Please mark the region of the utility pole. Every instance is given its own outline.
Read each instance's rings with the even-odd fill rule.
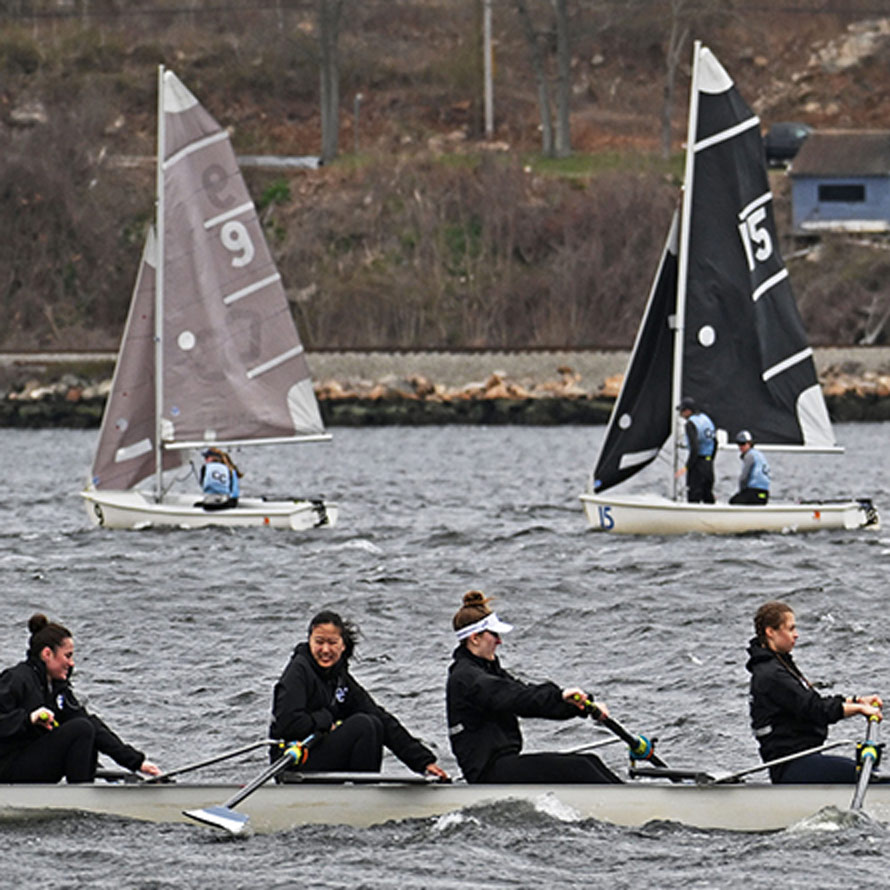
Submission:
[[[484,68],[484,130],[486,140],[492,141],[494,133],[493,108],[493,68],[492,45],[492,21],[491,0],[483,0],[483,46]]]

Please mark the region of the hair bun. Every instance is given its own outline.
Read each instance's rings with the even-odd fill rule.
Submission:
[[[49,624],[48,618],[43,613],[35,613],[28,619],[28,629],[33,634],[37,633]]]
[[[463,600],[463,606],[478,606],[487,604],[490,600],[484,594],[484,593],[478,590],[471,590],[464,595]]]

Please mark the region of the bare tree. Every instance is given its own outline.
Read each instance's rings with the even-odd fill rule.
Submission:
[[[571,154],[571,144],[569,102],[571,90],[570,77],[570,52],[568,0],[548,0],[554,15],[548,27],[539,31],[535,26],[527,0],[513,0],[530,53],[530,60],[536,83],[542,131],[542,153],[547,156],[565,157]],[[548,76],[548,59],[550,45],[555,45],[556,65],[555,90],[557,111],[555,125],[552,118],[551,87]]]
[[[343,8],[345,0],[318,0],[318,27],[320,74],[320,94],[322,138],[321,155],[323,161],[328,162],[337,156],[339,135],[339,34]]]
[[[688,18],[684,15],[690,5],[689,0],[670,0],[670,25],[665,56],[666,67],[661,118],[661,156],[666,159],[670,156],[672,144],[672,125],[677,71],[689,37],[690,29]]]

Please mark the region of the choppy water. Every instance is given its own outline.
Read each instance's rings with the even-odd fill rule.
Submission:
[[[78,692],[127,739],[167,769],[265,736],[272,684],[313,612],[326,604],[354,618],[364,631],[355,673],[410,729],[438,748],[443,764],[454,772],[445,734],[443,682],[452,650],[450,619],[465,591],[475,586],[498,596],[497,610],[517,627],[500,651],[506,666],[525,676],[590,687],[627,727],[658,736],[661,757],[676,765],[741,769],[758,761],[747,728],[744,652],[755,608],[768,597],[786,597],[796,608],[802,635],[797,658],[808,675],[839,691],[889,691],[886,589],[890,532],[720,538],[615,538],[588,531],[577,501],[603,428],[445,428],[336,430],[333,445],[243,453],[245,491],[280,492],[302,477],[306,494],[324,493],[341,504],[341,524],[333,530],[302,535],[267,530],[121,533],[90,528],[76,493],[89,465],[95,432],[0,430],[0,455],[8,484],[0,496],[0,660],[11,665],[23,655],[28,615],[40,609],[72,628],[77,644]],[[890,848],[886,825],[832,818],[777,834],[745,835],[658,824],[632,831],[518,805],[501,806],[369,829],[315,827],[233,841],[191,824],[158,826],[87,817],[1,824],[4,886],[50,883],[57,887],[601,887],[884,886]],[[889,424],[840,426],[846,457],[771,457],[778,494],[808,496],[872,495],[890,519]],[[527,750],[572,748],[591,739],[588,722],[525,721]],[[245,782],[264,766],[261,756],[208,769],[202,778]],[[717,467],[722,497],[732,490],[737,467],[734,455],[725,454]],[[625,764],[617,746],[602,754],[618,770]]]

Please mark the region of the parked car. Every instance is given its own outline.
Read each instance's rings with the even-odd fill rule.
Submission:
[[[809,125],[796,122],[780,122],[771,125],[764,140],[765,153],[768,164],[777,166],[786,164],[794,158],[803,143],[813,130]]]

